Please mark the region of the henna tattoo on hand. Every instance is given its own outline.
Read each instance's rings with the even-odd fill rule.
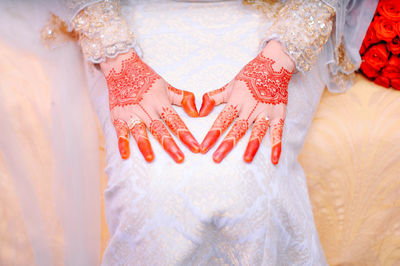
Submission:
[[[252,94],[255,100],[263,103],[276,105],[282,103],[287,105],[288,97],[287,89],[292,73],[282,67],[277,73],[271,66],[276,62],[270,58],[266,58],[260,53],[257,57],[248,63],[239,73],[235,78],[235,80],[239,80],[245,82],[248,88]]]
[[[122,67],[118,73],[113,67],[106,78],[109,91],[109,100],[110,110],[117,106],[124,106],[132,104],[138,104],[143,99],[143,95],[149,91],[149,90],[158,79],[162,78],[142,61],[136,53],[132,53],[132,56],[122,61]]]
[[[174,134],[178,136],[182,143],[186,145],[192,152],[197,153],[200,151],[200,146],[188,129],[187,127],[176,111],[169,107],[163,107],[162,110],[161,116],[164,121]]]
[[[269,126],[269,120],[268,120],[263,117],[262,117],[258,119],[257,119],[253,126],[250,138],[245,152],[243,157],[244,161],[248,162],[248,163],[252,162],[253,159],[257,152],[262,141],[262,140],[266,134]]]
[[[268,120],[263,117],[262,117],[254,123],[252,130],[252,131],[249,142],[253,141],[254,140],[258,142],[259,144],[261,143],[263,138],[266,134],[269,126],[269,120]]]
[[[272,141],[271,141],[273,146],[279,144],[281,141],[282,136],[283,132],[284,120],[282,119],[280,119],[278,123],[274,125],[272,129],[271,130],[271,137]]]
[[[163,112],[161,113],[161,117],[167,125],[175,135],[179,136],[181,132],[186,132],[190,131],[188,129],[182,120],[176,112],[172,108],[168,107],[164,107],[162,108]]]
[[[218,131],[221,135],[227,129],[232,122],[237,116],[239,111],[237,106],[230,105],[223,109],[223,110],[219,115],[213,124],[211,130],[209,131]]]
[[[234,146],[243,136],[244,136],[248,129],[249,125],[248,121],[244,119],[241,119],[236,121],[232,128],[228,133],[223,142],[227,142],[232,141]]]

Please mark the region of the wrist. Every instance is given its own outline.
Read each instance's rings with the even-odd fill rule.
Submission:
[[[292,59],[286,52],[284,47],[279,41],[275,40],[270,40],[265,46],[262,50],[262,56],[270,58],[277,62],[279,62],[280,67],[283,67],[289,71],[293,71],[295,67],[295,63]]]
[[[113,69],[116,71],[120,71],[120,69],[122,65],[122,61],[127,59],[133,56],[134,55],[138,56],[135,51],[134,49],[130,49],[128,52],[124,53],[122,53],[113,58],[107,58],[105,62],[100,63],[100,67],[104,75],[107,76],[109,72]]]

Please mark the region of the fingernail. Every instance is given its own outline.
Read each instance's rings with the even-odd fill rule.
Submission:
[[[252,162],[258,150],[260,145],[258,140],[256,139],[253,140],[249,142],[244,155],[243,158],[245,162],[250,163]]]
[[[184,96],[182,100],[182,105],[186,113],[191,117],[197,117],[199,116],[195,102],[195,98],[194,94],[190,92],[184,91]]]
[[[281,151],[281,143],[279,143],[275,145],[272,148],[271,156],[271,160],[274,165],[277,165],[278,164]]]
[[[127,139],[123,138],[119,138],[118,141],[118,145],[122,160],[123,159],[128,159],[130,155],[129,145],[129,141]]]
[[[201,153],[204,154],[208,152],[215,144],[220,135],[220,131],[216,130],[214,130],[209,132],[208,132],[206,136],[201,145]]]
[[[215,103],[216,102],[212,99],[206,94],[204,94],[203,97],[202,105],[200,109],[199,116],[202,117],[206,116],[213,110]]]

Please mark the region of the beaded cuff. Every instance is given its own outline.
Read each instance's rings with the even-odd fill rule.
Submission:
[[[128,52],[129,49],[135,46],[134,36],[130,30],[126,21],[121,17],[119,1],[113,0],[105,0],[88,6],[75,16],[71,23],[72,28],[79,33],[79,40],[84,55],[86,59],[94,63],[104,62],[109,57],[116,57],[118,54]]]
[[[333,21],[335,13],[333,8],[319,0],[312,0],[308,1],[298,0],[289,0],[285,6],[281,8],[278,14],[279,19],[267,30],[265,42],[275,39],[281,42],[289,56],[294,60],[297,70],[304,72],[309,71],[316,60],[324,45],[327,41],[332,31]]]

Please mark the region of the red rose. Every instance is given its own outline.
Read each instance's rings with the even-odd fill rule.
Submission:
[[[364,44],[364,42],[361,46],[360,51],[359,50],[360,55],[363,55],[367,48],[366,47]]]
[[[381,71],[383,76],[391,80],[391,79],[395,79],[400,78],[400,58],[396,56],[391,56],[391,57],[385,66]]]
[[[377,16],[376,18],[375,16],[373,23],[372,23],[378,39],[383,40],[387,42],[389,42],[394,38],[395,38],[397,34],[396,29],[396,22],[393,21],[386,18],[382,16]]]
[[[387,87],[391,85],[394,87],[397,83],[396,84],[396,80],[400,80],[400,58],[396,56],[391,56],[391,57],[381,72],[381,76],[380,76],[376,78],[378,81],[375,80],[375,83]]]
[[[360,68],[364,74],[365,74],[367,78],[372,79],[378,76],[379,74],[379,72],[372,67],[367,63],[364,61],[363,61],[360,66]]]
[[[393,54],[396,55],[400,54],[400,38],[398,37],[394,38],[391,42],[390,41],[387,45],[388,50]]]
[[[400,22],[397,22],[396,25],[396,29],[397,35],[399,35],[400,37]]]
[[[362,60],[369,64],[372,68],[378,71],[385,65],[388,59],[389,55],[385,44],[378,44],[369,48],[365,53]]]
[[[374,83],[375,83],[381,86],[388,88],[390,87],[390,80],[388,78],[381,76],[377,77],[374,81]]]
[[[379,14],[380,14],[388,19],[395,21],[400,21],[400,1],[398,0],[380,0],[377,9]]]
[[[363,46],[364,44],[366,49],[367,48],[371,45],[379,42],[380,40],[381,39],[377,38],[376,33],[374,28],[371,24],[367,31],[367,32],[363,41]]]
[[[391,79],[391,84],[394,89],[400,90],[400,79],[393,79],[392,81]]]

